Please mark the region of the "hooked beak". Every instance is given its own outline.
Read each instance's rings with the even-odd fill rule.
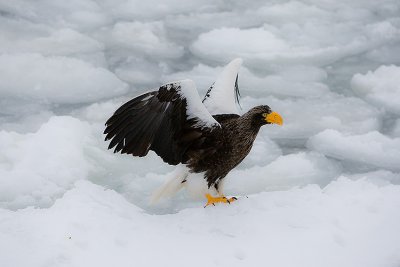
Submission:
[[[268,123],[272,123],[276,124],[281,125],[283,124],[283,120],[281,116],[276,112],[272,112],[266,116],[265,119]]]

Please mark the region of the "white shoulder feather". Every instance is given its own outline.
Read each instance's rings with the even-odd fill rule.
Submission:
[[[237,82],[238,72],[241,65],[243,61],[241,58],[236,58],[226,65],[214,84],[211,86],[203,100],[205,106],[211,115],[222,114],[239,114],[239,111],[237,105],[239,94],[237,86]]]

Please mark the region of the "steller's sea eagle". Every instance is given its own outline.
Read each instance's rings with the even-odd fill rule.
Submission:
[[[179,165],[172,177],[153,195],[153,200],[157,200],[161,197],[172,195],[188,184],[192,180],[201,178],[205,188],[197,188],[208,200],[206,206],[216,203],[229,203],[237,199],[233,197],[229,199],[222,194],[221,182],[227,174],[245,158],[250,151],[261,126],[273,123],[282,125],[283,121],[281,116],[266,105],[257,106],[240,116],[237,106],[239,96],[238,83],[238,71],[242,63],[242,59],[235,59],[226,66],[217,80],[211,87],[202,102],[193,80],[183,80],[162,85],[158,90],[145,93],[129,101],[116,110],[106,123],[105,140],[111,140],[108,148],[121,153],[142,157],[152,150],[167,163],[173,165]],[[195,184],[200,187],[199,183]]]

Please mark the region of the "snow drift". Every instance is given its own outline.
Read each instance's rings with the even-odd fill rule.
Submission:
[[[368,1],[232,1],[144,1],[130,0],[34,1],[0,1],[0,266],[157,266],[161,265],[226,266],[370,266],[399,267],[400,195],[400,109],[400,3],[396,0]],[[202,97],[226,64],[237,56],[243,58],[238,81],[242,96],[242,113],[255,105],[266,104],[284,116],[284,127],[269,127],[262,129],[249,156],[225,179],[225,191],[240,198],[232,205],[203,208],[204,202],[191,199],[185,192],[156,206],[149,206],[148,201],[152,192],[163,183],[174,168],[165,164],[152,152],[145,159],[113,154],[103,140],[104,121],[123,103],[133,97],[167,82],[183,79],[193,79]]]

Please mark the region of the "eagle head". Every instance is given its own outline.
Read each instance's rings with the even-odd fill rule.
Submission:
[[[252,116],[252,120],[253,124],[260,126],[267,124],[276,124],[281,125],[283,124],[283,120],[281,116],[281,115],[276,112],[271,110],[271,108],[267,105],[262,105],[252,108],[249,112]]]

